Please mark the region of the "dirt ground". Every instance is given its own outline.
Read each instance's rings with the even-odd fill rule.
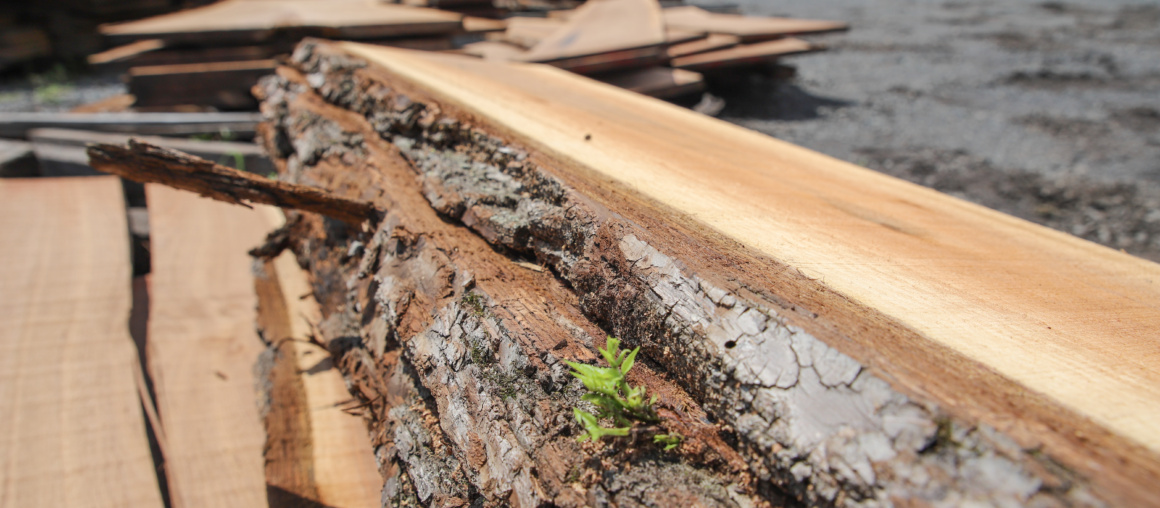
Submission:
[[[785,80],[784,72],[753,76],[712,89],[727,102],[718,117],[827,154],[924,185],[1153,260],[1160,260],[1160,7],[1153,1],[1103,0],[1048,1],[1012,0],[945,1],[929,0],[696,0],[703,5],[738,5],[743,13],[844,20],[853,28],[847,33],[810,37],[830,47],[826,52],[787,58],[785,63],[796,69],[796,76]],[[116,76],[62,76],[59,70],[0,82],[0,115],[3,111],[60,110],[124,91]]]
[[[727,100],[721,118],[833,156],[930,187],[1153,260],[1160,260],[1160,7],[1154,1],[1080,0],[1070,2],[1013,0],[951,1],[895,0],[742,0],[741,13],[845,20],[852,24],[849,33],[810,37],[829,46],[828,52],[788,58],[785,63],[796,68],[796,76],[788,81],[759,76],[713,91]]]

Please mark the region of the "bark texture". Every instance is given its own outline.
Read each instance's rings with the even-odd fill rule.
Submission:
[[[365,407],[387,483],[384,501],[396,505],[409,498],[429,506],[505,505],[522,506],[797,506],[986,505],[1101,506],[1082,480],[1037,450],[1026,450],[993,428],[958,419],[927,398],[900,391],[883,374],[870,370],[817,338],[841,336],[812,309],[784,296],[809,285],[800,273],[781,274],[787,285],[776,288],[747,271],[748,260],[737,253],[697,251],[697,238],[679,219],[627,195],[611,195],[587,186],[534,147],[516,145],[485,123],[333,48],[308,42],[299,47],[290,64],[256,87],[265,120],[261,135],[287,180],[372,202],[387,213],[375,231],[365,234],[336,222],[302,214],[291,226],[290,244],[311,275],[325,318],[318,328]],[[664,427],[688,437],[676,454],[666,454],[638,439],[601,446],[576,444],[571,412],[582,392],[562,360],[593,362],[606,333],[644,350],[630,378],[658,395]]]

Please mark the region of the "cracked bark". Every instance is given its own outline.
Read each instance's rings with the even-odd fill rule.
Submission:
[[[420,503],[444,507],[471,503],[528,505],[674,505],[658,492],[683,492],[680,502],[717,506],[779,505],[878,506],[909,503],[954,507],[971,502],[999,505],[1103,505],[1081,476],[990,427],[941,409],[930,394],[905,390],[819,339],[841,344],[843,334],[867,325],[820,320],[807,276],[787,270],[765,279],[746,270],[758,262],[739,250],[705,254],[690,248],[705,234],[625,195],[614,196],[555,169],[550,157],[511,142],[478,120],[335,48],[307,42],[297,50],[291,64],[255,88],[263,103],[263,139],[286,179],[370,202],[389,212],[369,237],[316,217],[302,216],[292,235],[292,247],[314,276],[316,294],[329,318],[320,326],[329,343],[345,352],[341,362],[352,387],[366,402],[388,483],[406,473]],[[569,414],[580,392],[560,360],[588,361],[605,333],[642,347],[644,360],[633,380],[660,394],[666,424],[691,438],[675,459],[640,446],[598,450],[574,444]],[[450,462],[434,461],[447,450]]]

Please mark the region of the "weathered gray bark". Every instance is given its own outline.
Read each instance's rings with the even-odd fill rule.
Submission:
[[[931,402],[902,394],[881,377],[816,338],[825,327],[809,309],[790,304],[740,266],[719,273],[703,267],[741,259],[730,254],[696,252],[696,236],[628,197],[609,198],[552,168],[543,156],[505,140],[478,121],[345,54],[307,42],[296,52],[292,65],[260,84],[267,148],[280,162],[283,178],[374,202],[389,213],[370,237],[314,217],[301,217],[290,243],[312,276],[327,319],[321,327],[354,390],[365,400],[391,496],[415,496],[422,504],[444,506],[460,504],[670,506],[688,503],[710,506],[786,505],[879,506],[912,503],[951,506],[974,502],[992,505],[1100,505],[1080,480],[1044,455],[1023,449],[989,427],[958,421]],[[606,333],[644,350],[633,380],[659,394],[666,427],[690,437],[677,455],[666,455],[640,442],[597,447],[576,445],[570,414],[581,392],[561,360],[590,361]]]

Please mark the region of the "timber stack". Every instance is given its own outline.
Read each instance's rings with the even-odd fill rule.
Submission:
[[[596,0],[536,21],[508,21],[480,46],[441,52],[307,38],[283,59],[272,60],[252,92],[259,113],[171,112],[32,114],[0,120],[6,165],[0,178],[0,319],[0,434],[4,436],[3,498],[15,506],[283,506],[581,507],[1160,506],[1160,311],[1160,266],[782,142],[633,91],[626,76],[640,70],[670,77],[717,67],[680,67],[674,49],[694,43],[693,56],[728,50],[737,63],[776,45],[799,45],[791,34],[842,28],[829,22],[745,21],[700,10],[631,0]],[[172,136],[223,132],[223,126],[256,143],[181,140]],[[648,30],[598,32],[622,20]],[[87,170],[115,174],[134,184],[106,176],[70,177]]]

